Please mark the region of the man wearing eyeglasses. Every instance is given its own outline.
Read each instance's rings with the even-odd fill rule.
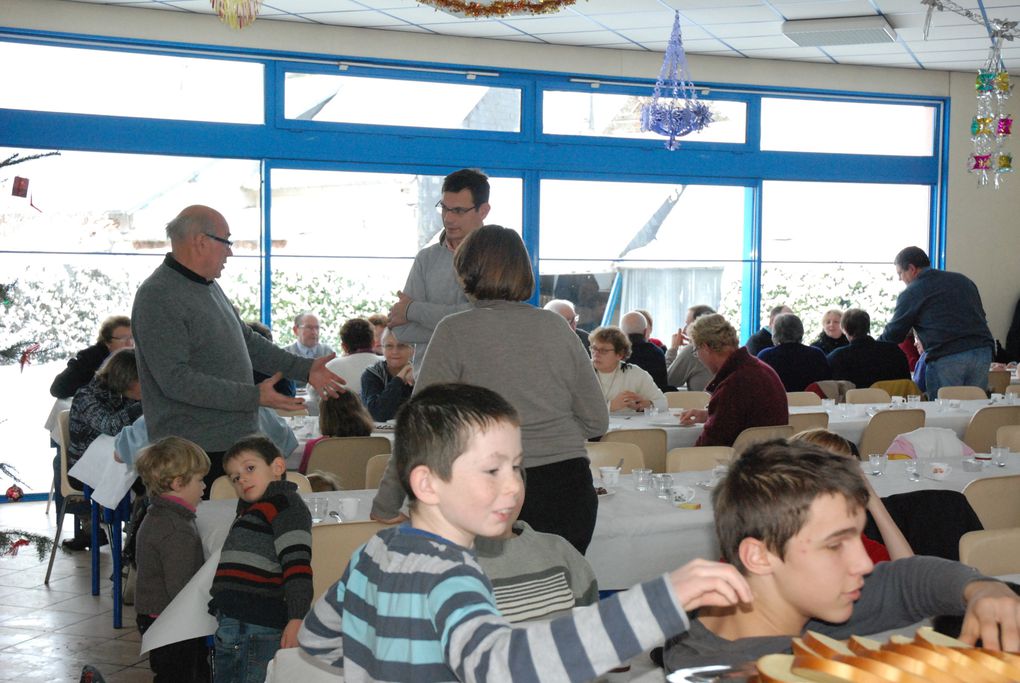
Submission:
[[[442,188],[442,199],[435,205],[441,214],[444,228],[438,243],[422,249],[417,255],[404,287],[398,294],[398,301],[389,311],[389,327],[398,328],[398,336],[403,342],[415,344],[413,366],[418,367],[437,324],[444,316],[468,308],[467,300],[457,279],[453,265],[453,253],[467,235],[481,226],[490,209],[488,177],[476,169],[463,169],[446,176]]]
[[[206,206],[188,206],[165,227],[172,251],[138,289],[133,305],[132,319],[143,406],[150,443],[166,436],[179,436],[195,442],[208,453],[213,466],[206,478],[208,486],[222,473],[222,454],[242,436],[258,431],[258,407],[297,411],[304,406],[303,400],[278,393],[273,386],[282,376],[307,381],[322,395],[336,396],[346,382],[324,366],[334,355],[309,360],[286,352],[252,331],[245,325],[216,281],[232,253],[229,226],[222,214]],[[272,377],[256,385],[253,381],[253,368]]]

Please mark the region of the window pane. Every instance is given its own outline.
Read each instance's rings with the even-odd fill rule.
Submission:
[[[263,67],[257,63],[39,45],[0,42],[0,62],[8,66],[0,71],[0,107],[41,111],[217,122],[261,124],[264,120]]]
[[[543,132],[550,134],[577,135],[622,138],[664,140],[663,136],[650,132],[641,132],[641,108],[651,100],[651,96],[644,96],[568,91],[544,91],[543,96]],[[714,117],[714,122],[704,129],[683,137],[681,141],[744,143],[746,127],[746,103],[724,100],[700,100],[711,107]]]
[[[272,171],[272,217],[274,254],[293,256],[331,256],[387,258],[400,257],[413,258],[422,247],[437,241],[443,228],[441,217],[435,206],[442,196],[443,177],[407,174],[277,169]],[[490,178],[490,212],[486,218],[486,223],[496,223],[520,231],[522,216],[522,181],[518,178]],[[403,285],[410,265],[409,261],[402,273],[388,284],[390,293]]]
[[[704,303],[718,308],[731,299],[734,315],[740,300],[740,283],[743,246],[745,189],[740,187],[587,181],[544,180],[541,187],[540,244],[542,296],[566,298],[581,305],[581,325],[599,325],[615,279],[619,276],[620,306],[611,314],[615,320],[621,310],[643,307],[652,313],[657,334],[670,334],[682,325],[687,306]]]
[[[521,94],[520,89],[451,83],[288,72],[285,77],[285,115],[288,119],[330,122],[510,132],[520,132]]]
[[[27,198],[13,196],[9,191],[0,193],[0,246],[3,250],[162,254],[169,250],[164,225],[187,205],[215,201],[214,207],[225,215],[230,224],[235,256],[258,255],[261,225],[259,165],[256,161],[70,151],[29,161],[4,169],[29,179]],[[42,151],[0,147],[0,160],[17,153],[26,158]],[[233,265],[228,261],[227,273]]]
[[[869,262],[890,263],[900,249],[913,244],[922,246],[928,244],[930,186],[905,185],[767,181],[763,185],[762,218],[762,261]]]
[[[798,99],[761,98],[761,150],[880,155],[927,156],[933,155],[935,115],[935,106],[805,100]]]
[[[871,333],[876,338],[892,315],[897,296],[903,287],[897,282],[891,255],[889,264],[871,264],[851,263],[831,264],[773,263],[762,266],[762,322],[767,325],[768,311],[774,305],[787,304],[802,320],[804,327],[804,344],[810,344],[821,331],[821,322],[825,311],[831,309],[861,308],[869,313],[872,322]]]

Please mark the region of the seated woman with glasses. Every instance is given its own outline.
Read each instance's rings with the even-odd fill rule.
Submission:
[[[631,343],[627,336],[616,326],[603,326],[595,329],[589,336],[591,357],[604,399],[610,411],[633,410],[643,411],[653,407],[664,412],[668,408],[667,401],[663,393],[655,384],[651,376],[641,368],[625,362],[631,353]]]
[[[67,366],[53,381],[49,392],[56,398],[72,398],[79,389],[88,384],[104,361],[113,353],[122,348],[132,348],[134,344],[131,328],[131,319],[126,316],[118,315],[109,317],[103,321],[95,344],[79,352],[67,362]]]
[[[398,409],[410,398],[414,384],[414,373],[411,361],[413,351],[412,346],[399,340],[396,333],[388,328],[384,328],[381,338],[381,346],[384,359],[368,367],[361,376],[362,400],[374,419],[381,422],[394,419]]]

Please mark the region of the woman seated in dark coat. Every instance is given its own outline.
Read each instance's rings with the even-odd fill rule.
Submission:
[[[830,309],[825,312],[822,321],[822,330],[819,334],[810,344],[819,349],[826,355],[837,348],[847,345],[849,341],[843,332],[841,326],[843,312],[838,309]]]
[[[384,359],[368,367],[361,376],[361,390],[363,402],[375,420],[382,422],[393,419],[401,405],[411,396],[414,383],[414,372],[410,361],[413,350],[411,345],[401,342],[393,330],[386,328],[381,337]]]
[[[130,348],[134,346],[130,318],[126,316],[110,316],[102,324],[95,344],[80,351],[68,361],[67,366],[54,380],[50,388],[51,395],[56,398],[72,398],[77,390],[89,383],[103,362],[114,352],[122,348]]]

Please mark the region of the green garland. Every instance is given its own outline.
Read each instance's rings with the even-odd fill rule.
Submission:
[[[0,556],[16,555],[20,547],[28,545],[33,546],[39,560],[43,561],[51,551],[53,544],[53,539],[41,535],[18,529],[0,529]]]

